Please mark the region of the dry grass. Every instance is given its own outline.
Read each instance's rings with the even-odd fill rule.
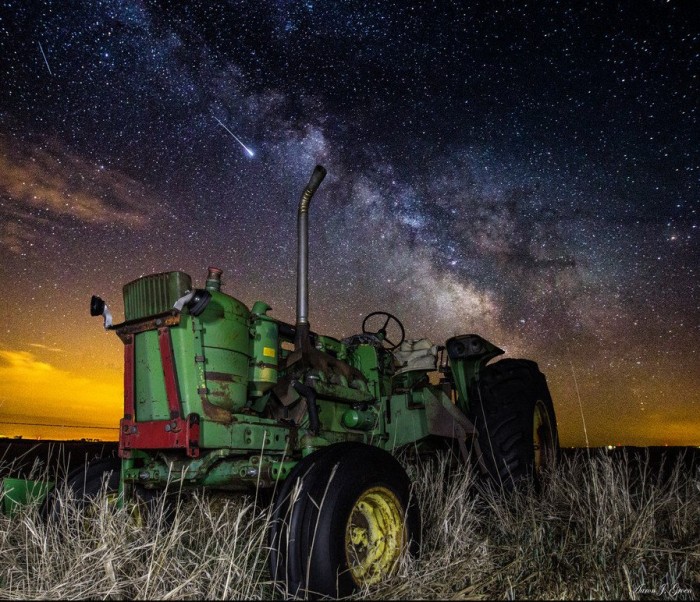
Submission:
[[[481,485],[470,467],[450,468],[445,455],[435,460],[407,464],[419,500],[423,519],[422,552],[419,560],[405,558],[396,577],[355,596],[362,599],[696,599],[700,594],[700,480],[680,461],[661,478],[648,464],[601,456],[590,458],[582,453],[561,463],[544,494],[521,491],[505,497]],[[54,598],[203,599],[269,599],[276,596],[267,571],[266,533],[269,516],[267,508],[257,507],[251,497],[195,496],[179,503],[171,528],[163,528],[158,512],[144,525],[137,525],[126,509],[113,510],[103,498],[83,513],[66,512],[58,523],[44,524],[35,508],[27,507],[12,519],[0,515],[0,599]]]

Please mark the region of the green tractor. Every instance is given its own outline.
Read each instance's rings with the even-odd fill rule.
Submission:
[[[558,446],[556,419],[545,378],[533,361],[509,359],[487,364],[504,351],[476,334],[458,335],[437,346],[426,339],[406,340],[402,323],[390,313],[375,312],[364,318],[360,333],[341,339],[311,331],[308,316],[308,213],[310,201],[327,172],[317,165],[301,197],[298,212],[297,312],[295,325],[270,317],[268,304],[257,300],[251,308],[221,290],[221,269],[210,268],[203,288],[195,288],[189,275],[177,271],[147,275],[123,286],[125,322],[113,326],[107,305],[98,296],[91,300],[91,315],[104,317],[106,329],[114,330],[124,344],[124,415],[120,422],[119,459],[100,460],[68,476],[67,484],[81,500],[95,494],[104,483],[124,501],[139,495],[142,499],[169,486],[243,492],[264,488],[274,493],[269,541],[271,575],[290,594],[345,595],[392,574],[403,552],[417,553],[420,528],[419,510],[411,492],[411,483],[395,454],[406,446],[419,449],[447,441],[464,462],[473,453],[484,474],[506,490],[520,481],[537,483],[556,458]],[[45,503],[49,511],[59,498],[50,494]]]

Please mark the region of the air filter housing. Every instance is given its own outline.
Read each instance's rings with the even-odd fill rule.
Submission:
[[[123,288],[124,308],[126,320],[140,319],[149,316],[169,311],[177,300],[192,288],[192,278],[187,274],[180,271],[172,271],[145,276],[126,284]]]

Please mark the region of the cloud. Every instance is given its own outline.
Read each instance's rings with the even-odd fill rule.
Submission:
[[[32,228],[26,224],[21,222],[11,221],[7,215],[0,225],[0,245],[4,247],[14,254],[21,254],[28,244],[31,247],[38,238],[37,232]]]
[[[37,343],[29,343],[29,346],[37,348],[48,351],[60,353],[65,353],[65,350],[58,348],[51,347],[43,344]]]
[[[36,420],[37,424],[60,421],[61,424],[74,425],[117,427],[122,411],[122,381],[120,372],[107,375],[85,375],[62,370],[47,362],[40,361],[33,353],[0,348],[0,415],[3,421],[17,420],[21,416],[23,420]]]
[[[115,224],[132,228],[144,228],[160,210],[160,203],[152,197],[142,184],[121,172],[89,161],[69,152],[54,141],[21,149],[0,136],[0,214],[3,218],[0,228],[0,243],[14,253],[19,253],[32,244],[49,223],[62,219],[73,219],[82,223],[100,226]]]

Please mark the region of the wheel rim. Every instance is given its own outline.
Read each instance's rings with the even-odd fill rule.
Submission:
[[[541,473],[543,469],[549,465],[551,457],[552,441],[552,432],[550,420],[543,401],[539,399],[535,405],[533,419],[533,436],[534,458],[534,467],[536,475]]]
[[[117,491],[112,491],[107,489],[103,489],[104,497],[102,501],[103,506],[98,508],[94,504],[90,504],[86,510],[87,516],[92,519],[98,519],[101,512],[106,511],[110,513],[117,512],[122,502],[122,495]],[[136,498],[125,503],[129,524],[136,528],[143,528],[145,525],[144,502]]]
[[[393,492],[384,487],[375,487],[363,492],[354,505],[347,523],[345,535],[345,546],[347,563],[353,579],[358,586],[375,584],[394,570],[404,545],[404,512],[401,504]]]
[[[103,511],[112,512],[116,511],[119,505],[119,491],[111,488],[108,483],[111,475],[111,471],[107,471],[98,477],[101,482],[101,486],[96,494],[87,493],[83,492],[82,504],[86,516],[91,519],[97,519]],[[89,481],[84,487],[89,491],[91,488]]]

